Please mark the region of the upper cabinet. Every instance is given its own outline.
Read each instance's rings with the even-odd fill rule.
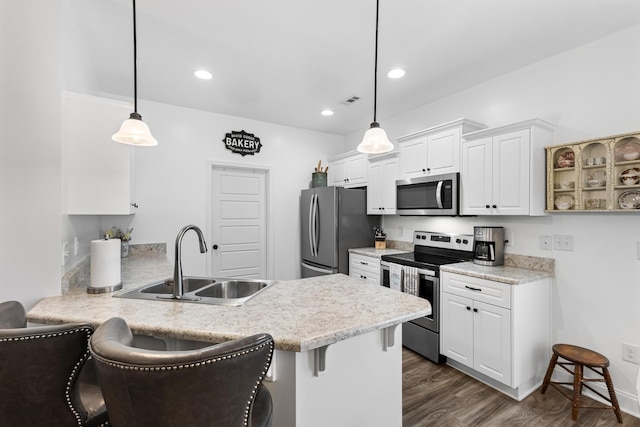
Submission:
[[[461,186],[461,215],[544,215],[545,187],[544,181],[545,161],[544,146],[550,142],[555,125],[540,119],[535,119],[504,126],[478,131],[463,135],[462,149]]]
[[[547,210],[554,212],[597,211],[637,212],[640,207],[640,133],[636,132],[547,147]]]
[[[367,200],[367,214],[372,215],[396,215],[396,180],[398,176],[398,152],[391,152],[391,153],[369,158],[368,173]]]
[[[66,213],[72,215],[125,215],[134,213],[137,206],[135,200],[134,147],[114,142],[111,137],[119,128],[123,120],[127,119],[133,108],[128,103],[104,99],[86,95],[71,93],[65,93],[63,97],[63,190],[66,203]]]
[[[359,187],[367,185],[367,173],[368,169],[367,160],[367,154],[361,153],[357,151],[346,152],[328,159],[329,165],[329,185],[347,187]]]
[[[462,134],[485,128],[482,124],[464,119],[454,121],[420,131],[397,139],[399,154],[399,179],[406,179],[424,176],[460,172],[460,146]]]

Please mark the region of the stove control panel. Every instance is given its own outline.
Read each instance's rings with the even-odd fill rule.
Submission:
[[[473,241],[474,237],[473,235],[431,232],[423,231],[414,231],[414,245],[466,251],[473,251]]]

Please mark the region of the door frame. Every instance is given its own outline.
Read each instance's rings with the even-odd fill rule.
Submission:
[[[273,279],[274,269],[274,239],[272,234],[274,227],[273,221],[275,216],[272,213],[272,194],[271,177],[272,165],[256,164],[247,164],[231,162],[224,162],[213,160],[208,160],[207,164],[206,225],[206,237],[209,244],[208,250],[212,250],[211,245],[213,245],[211,224],[212,216],[212,181],[214,168],[229,168],[240,169],[246,171],[261,171],[265,173],[265,214],[266,240],[265,247],[267,252],[266,257],[266,266],[267,276],[263,279]],[[211,256],[207,256],[206,270],[209,277],[212,273],[212,265]]]

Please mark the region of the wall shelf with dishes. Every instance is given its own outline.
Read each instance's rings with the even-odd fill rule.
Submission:
[[[640,212],[640,132],[636,132],[546,147],[547,165],[547,191],[546,212],[628,212],[632,211]]]

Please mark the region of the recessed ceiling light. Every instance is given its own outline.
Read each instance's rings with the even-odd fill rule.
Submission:
[[[405,74],[405,70],[398,68],[394,69],[393,69],[388,72],[387,75],[390,78],[395,79],[403,77]]]
[[[213,77],[211,73],[205,70],[199,69],[201,70],[196,70],[194,73],[195,76],[201,79],[206,80],[212,79],[212,77]]]
[[[321,111],[321,114],[324,116],[332,116],[334,113],[334,111],[329,109],[325,109]]]

